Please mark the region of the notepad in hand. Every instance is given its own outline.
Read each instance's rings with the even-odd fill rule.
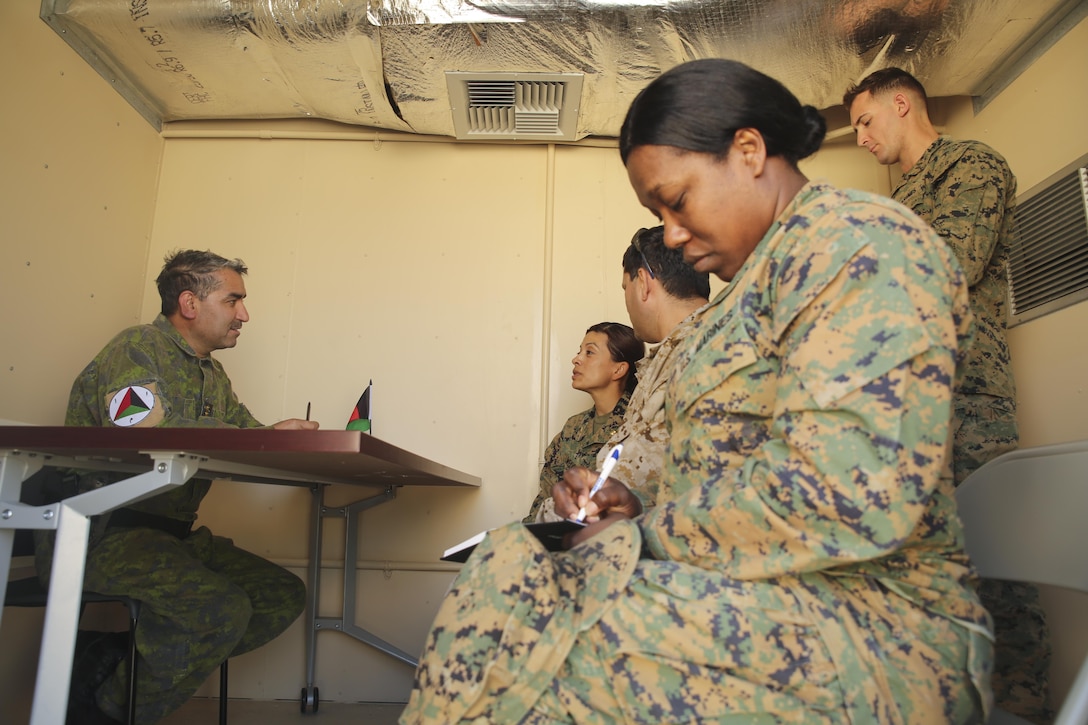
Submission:
[[[526,528],[540,540],[549,551],[559,551],[564,550],[563,541],[565,535],[585,527],[585,523],[566,519],[561,521],[551,522],[541,522],[526,524]],[[477,545],[482,541],[489,531],[483,531],[466,540],[446,549],[440,560],[461,563],[466,561],[468,557]]]

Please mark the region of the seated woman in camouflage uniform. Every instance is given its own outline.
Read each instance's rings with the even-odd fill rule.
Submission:
[[[540,476],[539,491],[524,522],[559,520],[554,513],[551,491],[567,469],[577,466],[593,467],[599,451],[623,422],[631,394],[636,385],[636,363],[644,357],[645,348],[630,326],[613,322],[601,322],[590,327],[572,361],[571,388],[589,393],[594,406],[569,418],[560,433],[555,436],[546,450]]]
[[[796,164],[819,149],[825,130],[823,118],[776,81],[737,62],[717,59],[680,64],[650,84],[633,102],[621,131],[620,151],[638,199],[663,221],[666,245],[682,249],[686,261],[729,282],[700,315],[684,353],[687,364],[670,380],[665,401],[670,440],[657,505],[643,513],[636,497],[614,480],[587,503],[593,472],[574,468],[553,491],[557,514],[570,515],[582,504],[604,517],[579,532],[570,551],[550,554],[519,523],[495,530],[475,549],[441,607],[426,643],[403,722],[588,723],[981,723],[988,712],[991,651],[989,618],[973,591],[974,573],[964,552],[948,456],[954,378],[970,329],[967,282],[946,244],[912,213],[885,198],[807,181]]]

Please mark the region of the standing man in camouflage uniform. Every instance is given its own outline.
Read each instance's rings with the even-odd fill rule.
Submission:
[[[845,93],[844,102],[859,143],[883,165],[898,164],[904,175],[891,195],[931,225],[951,248],[968,278],[976,331],[962,371],[963,379],[955,400],[954,467],[956,485],[984,463],[1017,447],[1016,394],[1006,334],[1008,311],[1007,263],[1015,235],[1014,207],[1017,181],[1000,153],[977,141],[957,141],[938,133],[929,119],[925,89],[919,81],[899,68],[888,68],[872,73]],[[984,580],[981,585],[981,599],[994,616],[997,641],[994,688],[997,706],[1040,724],[1054,717],[1049,704],[1048,670],[1050,659],[1049,636],[1035,585]]]
[[[154,723],[180,707],[225,659],[255,649],[281,634],[303,611],[306,590],[300,579],[282,568],[234,546],[229,539],[215,536],[205,527],[191,530],[200,503],[212,482],[194,479],[178,488],[104,515],[92,524],[84,586],[91,591],[135,597],[144,603],[137,634],[138,666],[137,723]],[[249,315],[245,306],[244,263],[207,252],[188,250],[169,255],[156,281],[162,302],[161,313],[151,324],[124,329],[92,360],[73,383],[65,425],[80,426],[246,428],[264,427],[238,399],[221,364],[210,355],[215,350],[233,347]],[[69,723],[108,723],[124,720],[126,663],[122,661],[124,639],[111,634],[77,645]],[[47,582],[52,556],[51,540],[39,540],[37,560],[40,578]],[[80,490],[113,482],[100,473],[75,476],[71,484]],[[291,418],[270,426],[277,429],[317,429],[318,423]]]
[[[646,512],[628,488],[611,478],[590,502],[593,472],[572,468],[553,492],[557,514],[569,516],[583,504],[604,517],[577,533],[574,548],[552,555],[519,523],[492,531],[472,553],[442,604],[425,645],[402,723],[980,723],[989,713],[990,619],[974,594],[948,459],[954,378],[970,323],[966,279],[946,245],[918,218],[882,197],[808,182],[796,164],[819,149],[826,127],[821,115],[773,79],[732,60],[706,59],[674,66],[637,95],[621,128],[620,153],[639,201],[663,221],[665,238],[696,270],[712,272],[729,284],[700,314],[666,395],[667,463],[656,507]]]
[[[655,505],[663,473],[668,436],[665,420],[665,392],[667,384],[677,370],[682,351],[692,332],[697,311],[707,304],[710,292],[709,273],[696,271],[684,262],[681,252],[664,246],[662,226],[638,230],[624,254],[622,282],[626,306],[636,337],[647,344],[655,345],[637,365],[638,382],[629,402],[623,423],[599,451],[595,470],[600,471],[609,450],[618,443],[624,444],[623,453],[612,472],[612,478],[622,482],[638,497],[646,509]]]

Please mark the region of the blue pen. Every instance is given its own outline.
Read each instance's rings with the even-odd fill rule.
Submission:
[[[623,448],[623,444],[616,444],[610,451],[602,467],[600,474],[591,489],[588,498],[590,500],[598,493],[614,468],[619,458]],[[585,506],[581,507],[575,520],[579,522],[584,521],[586,514]]]

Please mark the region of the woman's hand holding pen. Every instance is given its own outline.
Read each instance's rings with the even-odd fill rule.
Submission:
[[[552,490],[556,514],[565,518],[576,518],[581,507],[586,506],[586,528],[571,535],[569,545],[574,545],[592,536],[615,521],[621,519],[634,518],[642,513],[641,502],[624,484],[610,477],[592,498],[588,499],[589,493],[597,479],[597,474],[584,467],[567,469],[562,480],[555,485]]]

